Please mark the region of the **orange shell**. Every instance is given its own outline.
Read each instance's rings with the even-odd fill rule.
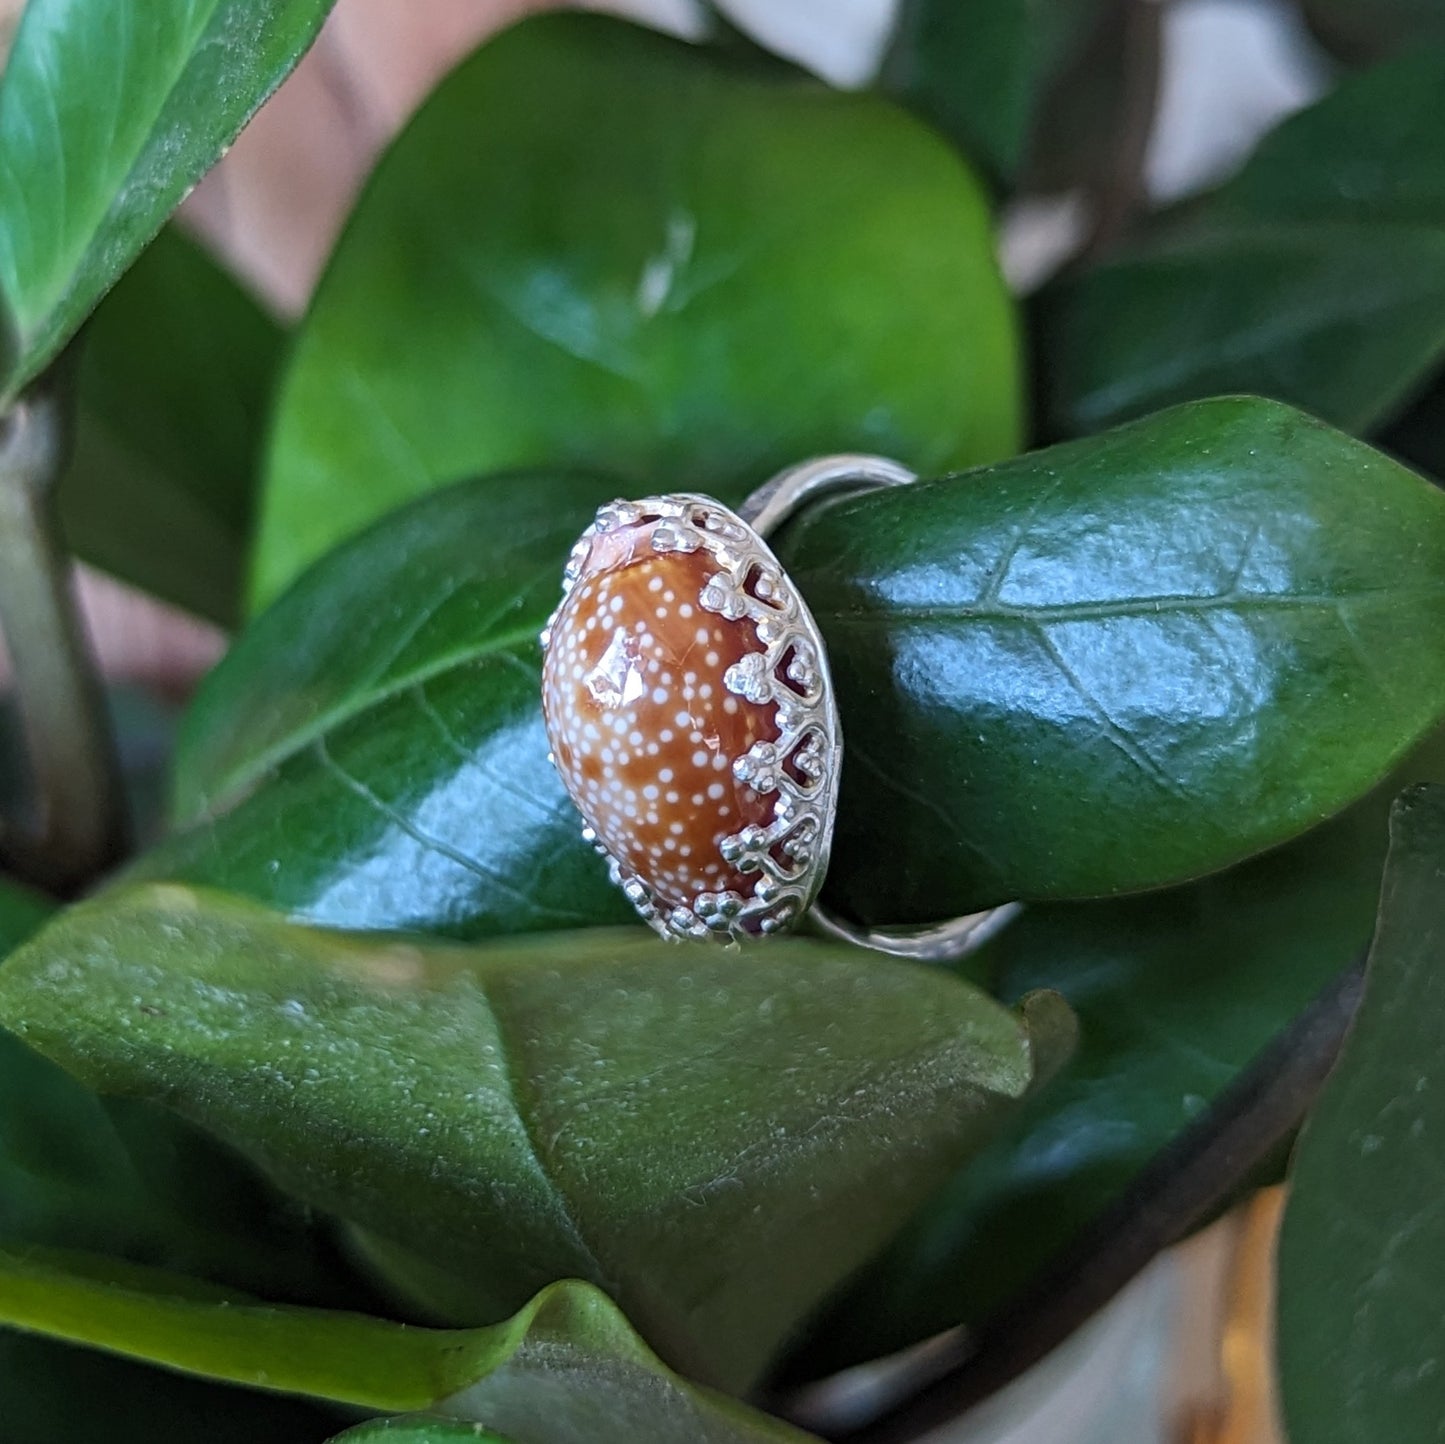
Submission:
[[[755,745],[778,739],[777,706],[730,692],[723,679],[729,668],[763,649],[753,625],[702,608],[699,597],[720,567],[706,551],[656,551],[651,544],[655,522],[645,521],[595,534],[571,590],[552,622],[543,676],[544,712],[556,766],[572,798],[596,837],[625,869],[644,881],[661,908],[691,907],[701,893],[750,892],[756,880],[723,858],[720,842],[750,824],[766,826],[773,816],[777,792],[761,793],[734,776],[733,764]]]

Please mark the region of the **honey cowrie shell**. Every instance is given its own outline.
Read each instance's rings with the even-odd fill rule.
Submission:
[[[568,567],[565,596],[544,637],[543,705],[554,764],[617,880],[645,918],[665,936],[743,938],[787,929],[806,912],[823,880],[837,788],[838,723],[821,640],[812,619],[765,543],[740,517],[706,496],[671,495],[605,506],[576,547]]]
[[[607,859],[612,875],[642,915],[663,937],[743,941],[791,928],[811,912],[814,927],[825,934],[902,956],[935,960],[959,957],[1015,914],[1014,904],[920,930],[864,929],[835,918],[814,901],[826,875],[843,745],[823,641],[803,600],[762,538],[810,498],[825,492],[907,483],[914,474],[886,458],[838,455],[789,468],[753,494],[738,515],[708,496],[675,494],[605,505],[574,548],[564,577],[564,598],[544,633],[543,707],[553,762],[585,821],[584,834]]]

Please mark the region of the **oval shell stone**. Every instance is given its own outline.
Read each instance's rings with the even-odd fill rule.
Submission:
[[[552,626],[543,677],[544,713],[557,769],[584,819],[615,858],[649,887],[660,908],[691,907],[699,895],[730,890],[749,897],[758,875],[741,873],[721,857],[719,842],[749,824],[768,825],[777,794],[760,794],[734,777],[733,763],[759,741],[777,740],[776,703],[758,704],[728,691],[723,675],[747,654],[763,652],[752,623],[728,619],[703,609],[698,597],[719,566],[704,550],[656,552],[651,545],[652,522],[600,532]]]

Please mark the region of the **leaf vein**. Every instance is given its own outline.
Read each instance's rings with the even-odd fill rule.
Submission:
[[[1089,711],[1094,714],[1101,736],[1118,751],[1141,773],[1171,796],[1187,802],[1187,795],[1176,780],[1146,750],[1142,748],[1112,716],[1102,701],[1068,662],[1044,626],[1036,628],[1038,640],[1055,668]]]
[[[1103,601],[1045,604],[1035,606],[984,602],[983,597],[971,602],[920,605],[886,605],[875,611],[815,611],[815,617],[845,628],[865,629],[890,626],[900,622],[1011,622],[1026,625],[1045,625],[1058,622],[1104,620],[1225,610],[1242,612],[1337,609],[1341,605],[1391,605],[1403,600],[1430,599],[1445,601],[1445,584],[1410,588],[1383,587],[1349,594],[1259,593],[1240,596],[1221,593],[1198,596],[1174,594]]]
[[[434,851],[490,885],[540,918],[571,922],[587,921],[581,914],[542,905],[499,873],[424,830],[397,808],[386,802],[333,758],[323,736],[316,739],[313,747],[320,763],[343,786],[376,810],[419,845]]]

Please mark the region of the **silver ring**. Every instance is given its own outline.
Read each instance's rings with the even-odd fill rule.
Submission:
[[[574,546],[564,574],[562,601],[544,631],[543,707],[552,761],[585,822],[582,835],[606,858],[610,873],[643,918],[664,937],[745,942],[808,924],[825,935],[918,960],[952,960],[977,947],[1018,911],[1014,904],[922,929],[859,928],[836,917],[816,902],[827,870],[842,759],[842,737],[824,641],[804,601],[764,539],[806,503],[826,493],[911,483],[915,474],[887,458],[841,454],[787,468],[755,492],[736,513],[710,497],[684,492],[605,505]]]

